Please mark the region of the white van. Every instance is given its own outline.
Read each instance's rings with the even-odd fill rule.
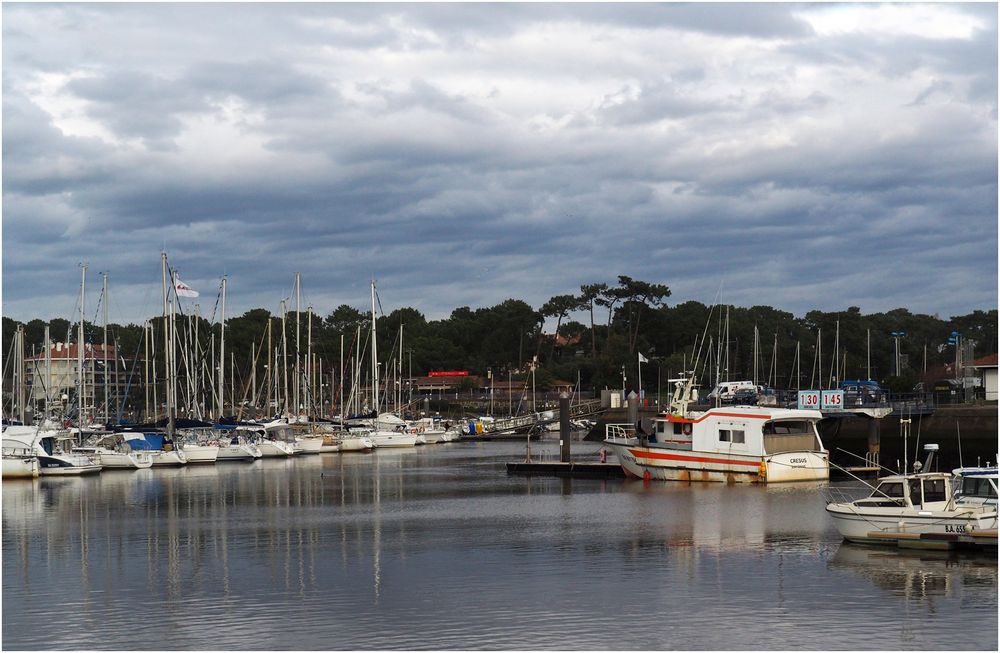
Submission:
[[[727,382],[723,382],[716,386],[708,396],[710,400],[720,399],[724,401],[733,399],[737,391],[742,390],[750,390],[756,392],[759,388],[751,381],[731,381]]]

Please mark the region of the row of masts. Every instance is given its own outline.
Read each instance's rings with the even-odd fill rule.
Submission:
[[[345,338],[341,336],[339,365],[334,369],[312,350],[312,305],[308,307],[305,320],[306,342],[304,361],[300,353],[302,345],[301,275],[295,274],[295,334],[293,363],[289,366],[287,310],[285,300],[280,301],[280,345],[275,346],[271,317],[259,343],[251,342],[249,379],[238,378],[235,352],[226,357],[225,335],[227,277],[221,279],[218,307],[219,334],[211,333],[206,344],[202,340],[200,306],[196,304],[194,316],[183,315],[177,291],[177,272],[169,267],[165,251],[161,256],[163,317],[161,342],[157,340],[154,322],[148,319],[143,326],[143,416],[145,420],[166,416],[168,430],[173,431],[179,410],[188,418],[203,419],[228,415],[241,419],[263,416],[282,416],[298,419],[317,415],[332,417],[337,406],[341,417],[375,410],[383,404],[398,412],[410,401],[404,399],[402,324],[387,368],[385,397],[380,397],[379,370],[375,337],[366,340],[359,325],[353,341],[355,352],[345,360]],[[86,333],[86,263],[82,263],[74,395],[71,405],[69,395],[53,396],[52,348],[48,325],[45,329],[44,370],[34,369],[34,382],[44,386],[43,416],[65,418],[75,413],[74,421],[83,426],[101,418],[106,423],[121,415],[122,372],[126,372],[130,385],[134,370],[124,370],[125,358],[117,354],[109,359],[108,330],[108,273],[104,273],[100,303],[103,314],[103,383],[98,383],[95,356],[88,356]],[[26,423],[33,416],[35,403],[28,395],[23,325],[15,332],[9,366],[14,390],[10,415]],[[372,373],[364,379],[360,362],[370,341],[372,349]],[[372,282],[372,336],[375,328],[375,286]],[[372,388],[371,402],[361,391],[366,383]],[[97,390],[103,386],[103,402],[98,406]],[[115,399],[120,405],[113,415]],[[156,350],[162,341],[162,352]]]
[[[828,376],[824,379],[822,329],[818,327],[809,382],[805,389],[819,389],[834,388],[847,377],[848,361],[848,351],[841,349],[839,319],[836,323],[833,351],[828,370]],[[713,379],[716,387],[721,383],[734,380],[730,364],[730,350],[728,306],[723,324],[721,311],[717,337],[709,336],[705,369],[708,378]],[[759,329],[755,323],[753,333],[753,349],[751,382],[777,388],[779,383],[778,348],[778,334],[774,333],[771,355],[766,376],[763,373],[762,346]],[[786,388],[799,390],[803,389],[801,342],[797,341]],[[872,379],[871,356],[870,351],[871,333],[869,328],[866,332],[866,379]],[[899,375],[899,356],[897,352],[893,373]],[[926,346],[923,360],[926,373]]]

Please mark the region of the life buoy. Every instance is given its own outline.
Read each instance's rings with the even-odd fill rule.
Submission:
[[[683,424],[682,429],[684,435],[689,436],[692,434],[692,427],[691,423],[687,422]]]

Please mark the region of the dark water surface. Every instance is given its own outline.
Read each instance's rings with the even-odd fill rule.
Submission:
[[[503,463],[523,459],[522,443],[454,443],[364,454],[332,454],[211,466],[104,473],[94,477],[2,483],[3,649],[997,649],[998,578],[996,556],[911,553],[843,544],[825,513],[823,487],[753,487],[507,477]],[[574,443],[574,454],[597,450],[599,444]],[[555,444],[532,445],[536,455]]]

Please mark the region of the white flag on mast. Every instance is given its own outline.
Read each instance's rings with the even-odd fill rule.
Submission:
[[[647,363],[649,362],[647,358],[640,352],[638,354],[638,362],[641,363]]]
[[[183,282],[175,274],[175,292],[177,296],[193,298],[199,297],[199,293]]]

